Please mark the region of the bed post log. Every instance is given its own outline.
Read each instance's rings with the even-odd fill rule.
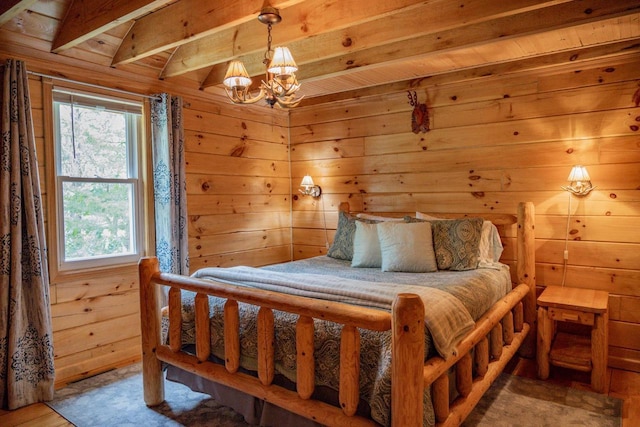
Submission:
[[[535,265],[535,214],[533,202],[521,202],[518,206],[517,261],[516,266],[517,282],[526,284],[529,288],[529,293],[523,298],[524,310],[523,316],[525,322],[529,324],[530,328],[530,332],[521,346],[520,351],[520,356],[531,358],[535,356],[536,352],[536,325],[537,321],[536,306],[536,288]]]
[[[168,295],[169,321],[169,347],[174,352],[180,351],[182,344],[182,314],[181,293],[181,289],[177,287],[170,287]]]
[[[202,362],[207,361],[211,353],[210,340],[211,334],[210,330],[209,307],[208,295],[201,293],[197,293],[195,299],[196,345],[196,354],[199,361]]]
[[[315,388],[315,368],[314,345],[314,321],[312,317],[300,315],[296,325],[296,386],[298,394],[301,398],[306,400],[311,398]]]
[[[258,376],[262,384],[266,386],[270,385],[275,377],[274,348],[275,335],[273,310],[264,307],[260,307],[258,314]]]
[[[239,307],[237,301],[228,298],[224,305],[223,313],[224,323],[223,327],[224,333],[224,343],[225,365],[228,372],[233,373],[237,372],[240,366],[240,343],[239,320]]]
[[[160,343],[160,312],[158,308],[158,299],[159,287],[151,283],[152,277],[159,272],[159,263],[156,257],[143,257],[139,263],[141,329],[146,332],[142,334],[142,346],[143,380],[144,400],[147,406],[154,406],[164,402],[164,386],[161,361],[156,356],[156,351]]]
[[[514,319],[513,314],[510,310],[505,316],[502,320],[503,339],[505,344],[508,345],[512,343],[514,335]]]
[[[475,365],[476,373],[479,377],[484,377],[487,373],[489,361],[489,342],[486,336],[481,339],[478,342],[475,346],[474,353],[474,361]]]
[[[350,417],[356,414],[359,398],[360,359],[360,334],[357,328],[348,325],[344,325],[341,333],[340,346],[340,366],[339,401],[344,413]]]
[[[423,426],[423,405],[424,383],[423,377],[425,344],[424,339],[425,330],[424,317],[425,309],[421,298],[415,294],[399,293],[393,303],[392,308],[392,359],[391,422],[392,427],[412,427]]]

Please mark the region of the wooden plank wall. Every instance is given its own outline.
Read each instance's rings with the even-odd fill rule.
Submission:
[[[288,115],[281,111],[217,103],[188,93],[184,95],[185,106],[184,113],[188,189],[189,245],[192,271],[203,266],[262,265],[291,260],[291,228],[288,129]],[[90,272],[52,279],[50,288],[57,388],[72,381],[139,360],[141,353],[137,264],[124,267]],[[43,200],[47,201],[46,168],[53,167],[52,159],[46,159],[42,81],[34,75],[29,79]]]
[[[537,286],[562,284],[565,239],[568,235],[567,286],[608,290],[610,294],[610,365],[640,371],[640,161],[640,110],[630,102],[638,84],[640,60],[636,57],[570,65],[554,69],[440,85],[418,90],[419,101],[428,103],[432,130],[427,133],[411,133],[411,109],[405,92],[294,109],[291,114],[291,157],[292,181],[296,186],[308,172],[323,189],[323,200],[293,197],[293,247],[295,259],[325,253],[324,216],[332,236],[339,202],[349,201],[352,209],[373,212],[433,212],[514,213],[519,201],[533,201],[536,208]],[[574,164],[585,164],[597,189],[587,197],[578,198],[560,189]],[[506,230],[504,260],[513,260],[514,230]],[[571,217],[567,233],[569,201]]]
[[[252,110],[246,106],[220,105],[192,99],[186,103],[184,114],[187,170],[187,205],[189,220],[189,243],[190,267],[192,271],[202,267],[245,265],[257,266],[289,261],[291,257],[291,227],[288,130],[288,116],[286,112],[259,107]]]

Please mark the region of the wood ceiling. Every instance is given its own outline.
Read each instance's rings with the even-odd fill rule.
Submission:
[[[290,48],[299,66],[297,75],[309,103],[418,87],[424,85],[541,68],[551,65],[618,55],[640,54],[640,0],[421,0],[269,0],[272,6],[279,8],[283,21],[272,28],[273,46],[284,45]],[[221,84],[228,62],[236,57],[242,60],[256,82],[263,78],[267,28],[256,19],[264,0],[2,0],[0,7],[0,42],[48,57],[53,54],[106,67],[118,68],[180,84],[188,84],[214,94],[222,94]]]

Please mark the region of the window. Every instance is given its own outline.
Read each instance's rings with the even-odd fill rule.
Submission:
[[[141,103],[100,96],[58,88],[53,88],[53,105],[55,152],[57,260],[59,270],[73,270],[138,261],[141,251],[141,181],[139,177],[139,148],[141,139]]]

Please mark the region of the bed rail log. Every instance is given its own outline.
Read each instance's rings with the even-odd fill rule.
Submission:
[[[535,352],[536,336],[535,332],[536,324],[535,259],[534,205],[530,201],[518,204],[516,277],[519,285],[480,318],[476,323],[475,329],[459,343],[457,356],[446,361],[439,357],[432,358],[424,365],[424,387],[431,387],[432,399],[437,426],[457,426],[462,423],[507,364],[518,351],[525,357],[532,357]],[[455,364],[457,397],[452,403],[449,398],[449,383],[446,372]],[[475,369],[469,369],[470,352],[473,348],[474,354]]]
[[[520,284],[477,321],[474,330],[457,345],[457,355],[446,360],[440,357],[433,357],[426,362],[423,372],[424,386],[431,387],[432,398],[437,426],[457,426],[463,421],[520,347],[530,329],[528,324],[521,324],[516,327],[516,323],[506,320],[522,309],[521,301],[529,292],[528,285]],[[455,367],[458,398],[450,402],[449,383],[447,372],[453,365]],[[512,339],[510,344],[503,345],[503,325],[510,326]],[[470,367],[472,349],[474,352],[475,370]],[[500,350],[496,351],[499,342]],[[495,344],[490,343],[495,339]]]

